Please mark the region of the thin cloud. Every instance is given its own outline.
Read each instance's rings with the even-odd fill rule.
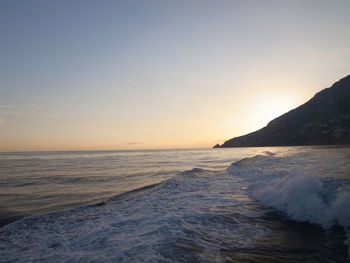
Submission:
[[[0,104],[0,108],[37,108],[42,107],[42,105],[34,104]]]
[[[49,127],[56,128],[64,128],[77,127],[77,125],[71,124],[19,124],[21,125],[16,125],[16,127],[23,128],[45,128]]]
[[[36,115],[32,115],[32,117],[43,118],[55,118],[70,117],[74,117],[78,115],[70,114],[34,114]]]
[[[124,144],[131,145],[139,145],[143,143],[140,142],[129,142]]]
[[[23,114],[23,112],[15,111],[1,111],[0,109],[0,114],[5,115],[18,115]]]

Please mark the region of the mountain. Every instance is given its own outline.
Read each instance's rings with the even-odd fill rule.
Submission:
[[[335,83],[330,87],[319,92],[312,98],[304,104],[274,119],[261,129],[243,136],[233,138],[220,145],[215,147],[246,147],[269,146],[287,146],[310,145],[321,145],[350,144],[350,75]]]

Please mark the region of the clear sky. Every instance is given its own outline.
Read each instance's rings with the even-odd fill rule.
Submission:
[[[208,147],[262,127],[270,120],[310,99],[315,93],[350,73],[350,1],[303,0],[279,1],[250,0],[234,1],[206,0],[137,1],[41,0],[0,0],[0,151],[124,149]]]

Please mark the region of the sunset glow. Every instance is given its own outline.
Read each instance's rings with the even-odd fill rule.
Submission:
[[[24,1],[20,2],[2,1],[0,10],[2,22],[0,26],[2,34],[0,70],[0,151],[63,150],[186,148],[197,147],[210,147],[217,143],[261,128],[274,118],[302,104],[316,92],[331,85],[333,81],[347,74],[350,70],[349,1],[340,1],[335,4],[325,1],[221,1],[217,2],[209,1],[143,1],[133,2],[107,1],[102,3],[79,1]]]

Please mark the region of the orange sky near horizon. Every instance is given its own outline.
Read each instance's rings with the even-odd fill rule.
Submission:
[[[317,92],[332,85],[336,81],[350,73],[350,30],[349,1],[232,1],[162,1],[156,0],[131,2],[127,1],[86,2],[88,1],[3,1],[0,9],[2,42],[0,49],[0,151],[42,151],[188,148],[206,148],[264,127],[272,119],[306,102]]]

